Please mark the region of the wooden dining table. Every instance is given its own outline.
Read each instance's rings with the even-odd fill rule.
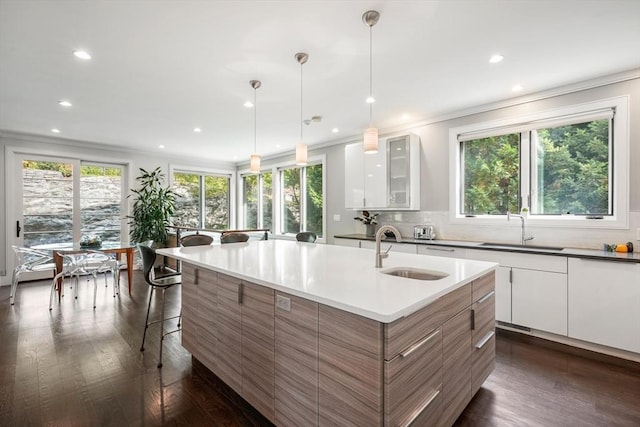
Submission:
[[[100,246],[81,246],[77,243],[56,243],[33,246],[33,249],[37,249],[43,251],[51,251],[55,265],[55,273],[56,275],[63,270],[63,255],[66,253],[78,253],[90,250],[95,250],[107,253],[115,254],[119,258],[125,253],[127,264],[127,274],[129,295],[131,295],[131,290],[133,279],[133,264],[135,245],[121,243],[119,242],[105,242]],[[57,287],[58,295],[60,298],[62,291],[62,277],[59,277]]]

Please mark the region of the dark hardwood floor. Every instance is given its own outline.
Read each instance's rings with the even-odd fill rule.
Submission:
[[[140,273],[136,272],[132,298],[126,292],[126,279],[123,275],[123,296],[113,299],[110,288],[99,287],[96,310],[91,307],[93,287],[82,285],[78,301],[73,299],[69,290],[59,306],[56,302],[52,311],[48,311],[49,281],[19,284],[15,307],[9,304],[9,287],[0,287],[0,426],[48,425],[53,426],[133,425],[148,426],[164,425],[207,426],[261,426],[270,424],[220,382],[205,374],[197,363],[193,367],[190,354],[181,347],[179,334],[169,335],[165,340],[164,367],[156,369],[158,344],[157,329],[151,328],[145,353],[139,352],[148,291]],[[640,426],[640,369],[636,363],[622,367],[549,348],[540,340],[522,339],[511,334],[498,334],[496,369],[455,424],[462,426]],[[178,311],[179,291],[179,287],[168,292],[168,308]]]

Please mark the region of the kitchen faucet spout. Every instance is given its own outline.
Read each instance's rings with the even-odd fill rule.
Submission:
[[[388,253],[391,247],[390,247],[383,253],[381,253],[381,240],[383,236],[386,231],[391,231],[394,235],[397,242],[401,242],[401,235],[398,229],[393,226],[389,225],[382,225],[378,230],[376,234],[376,253],[375,268],[382,268],[382,260],[388,257]]]
[[[507,220],[510,221],[511,217],[515,217],[520,218],[521,222],[521,246],[525,246],[527,241],[533,240],[535,238],[532,236],[526,236],[525,227],[525,219],[524,215],[512,214],[508,211],[507,212]]]

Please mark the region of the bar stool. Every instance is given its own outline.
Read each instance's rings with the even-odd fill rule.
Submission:
[[[301,232],[296,234],[296,240],[302,242],[315,243],[317,236],[316,234],[312,232],[307,231],[305,232]]]
[[[170,288],[176,285],[180,285],[182,277],[180,273],[176,273],[156,278],[154,271],[154,266],[156,258],[156,253],[154,249],[146,246],[138,245],[143,264],[143,271],[145,282],[151,287],[142,342],[140,350],[142,353],[145,349],[144,346],[147,330],[149,326],[156,323],[160,323],[160,343],[158,368],[162,368],[163,339],[167,335],[181,330],[180,321],[178,321],[177,329],[171,331],[165,332],[164,327],[164,322],[171,319],[180,318],[180,315],[165,317],[165,291]],[[149,322],[150,307],[153,296],[155,290],[162,290],[162,305],[159,319]]]
[[[227,233],[222,235],[220,240],[221,244],[234,243],[242,242],[246,242],[248,241],[250,237],[248,234],[239,232],[234,232],[236,233]]]

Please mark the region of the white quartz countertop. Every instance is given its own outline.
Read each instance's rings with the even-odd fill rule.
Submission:
[[[196,265],[340,309],[385,323],[389,323],[416,311],[455,289],[495,269],[497,264],[488,262],[392,252],[383,262],[383,269],[374,268],[375,250],[282,240],[265,240],[219,245],[158,249],[157,254],[175,258]],[[425,281],[391,276],[382,272],[395,267],[410,267],[447,273],[448,277],[433,281]]]

